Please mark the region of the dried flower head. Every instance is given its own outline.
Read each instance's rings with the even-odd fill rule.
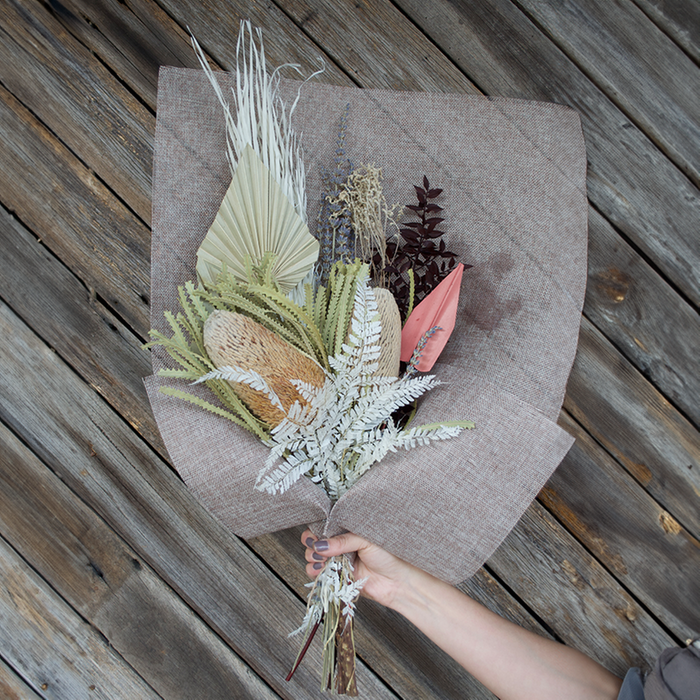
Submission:
[[[325,383],[325,372],[316,362],[255,321],[241,314],[220,310],[212,312],[204,326],[204,344],[210,359],[219,370],[227,368],[233,372],[237,371],[252,372],[247,382],[241,374],[234,380],[229,380],[236,393],[252,412],[271,427],[278,425],[295,402],[305,405],[306,401],[290,380],[298,380],[319,388]],[[256,385],[253,378],[257,376],[264,381]],[[222,378],[229,378],[222,374]]]

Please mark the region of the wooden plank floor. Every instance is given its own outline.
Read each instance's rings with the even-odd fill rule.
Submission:
[[[318,698],[320,652],[315,646],[291,685],[282,680],[297,650],[287,636],[302,616],[305,578],[297,530],[243,542],[226,531],[199,506],[169,465],[140,380],[150,373],[150,360],[141,347],[149,328],[150,193],[158,66],[197,66],[185,33],[189,26],[214,62],[231,70],[240,18],[263,28],[270,65],[297,62],[307,74],[326,62],[322,80],[331,84],[491,95],[562,102],[581,113],[589,161],[590,234],[588,287],[578,352],[560,421],[577,443],[515,529],[464,590],[510,620],[584,650],[621,676],[630,665],[647,665],[663,647],[700,633],[700,11],[696,0],[656,3],[650,0],[304,0],[4,0],[0,5],[0,553],[0,696],[16,698],[183,698]],[[366,601],[361,603],[357,636],[360,692],[364,698],[487,698],[494,697],[398,616]]]

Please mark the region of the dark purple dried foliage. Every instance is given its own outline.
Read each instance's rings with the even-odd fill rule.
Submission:
[[[414,305],[419,302],[443,280],[456,265],[456,254],[446,249],[445,241],[440,238],[445,233],[437,228],[444,220],[439,215],[443,208],[433,202],[443,191],[439,188],[431,188],[428,179],[424,175],[422,187],[414,185],[418,204],[408,204],[406,208],[414,213],[419,220],[404,223],[400,229],[401,237],[388,242],[386,254],[389,262],[383,270],[389,281],[388,286],[395,296],[403,321],[405,320],[410,300],[410,290],[408,270],[413,269],[415,284],[415,292]],[[375,258],[375,264],[382,264],[378,254]]]

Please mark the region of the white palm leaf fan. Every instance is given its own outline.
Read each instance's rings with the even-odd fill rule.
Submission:
[[[260,47],[256,46],[250,22],[242,22],[237,47],[236,87],[231,90],[236,110],[235,119],[214,75],[208,65],[206,58],[193,36],[192,42],[201,64],[224,110],[227,129],[227,154],[232,174],[232,180],[213,223],[197,253],[197,275],[204,284],[215,283],[224,263],[228,271],[241,281],[247,281],[246,258],[254,265],[260,264],[266,251],[274,253],[276,258],[273,274],[282,291],[297,299],[303,299],[303,284],[312,280],[313,268],[318,256],[319,246],[306,225],[305,172],[298,144],[283,104],[277,93],[278,73],[269,76],[266,71],[261,35],[257,29]]]

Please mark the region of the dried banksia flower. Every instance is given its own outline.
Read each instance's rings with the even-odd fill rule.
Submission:
[[[400,313],[395,298],[389,290],[381,288],[373,289],[381,320],[381,329],[380,338],[381,354],[378,361],[378,367],[375,376],[398,377],[399,371],[401,348],[401,333],[402,329]]]
[[[203,331],[205,348],[212,363],[219,369],[226,367],[236,367],[257,372],[277,396],[286,411],[297,401],[303,406],[307,403],[289,380],[298,380],[320,388],[325,382],[325,372],[316,362],[249,317],[229,311],[217,310],[212,313],[205,323]],[[274,405],[266,394],[244,383],[230,382],[237,395],[249,408],[252,412],[271,427],[278,425],[284,417],[284,413]]]

